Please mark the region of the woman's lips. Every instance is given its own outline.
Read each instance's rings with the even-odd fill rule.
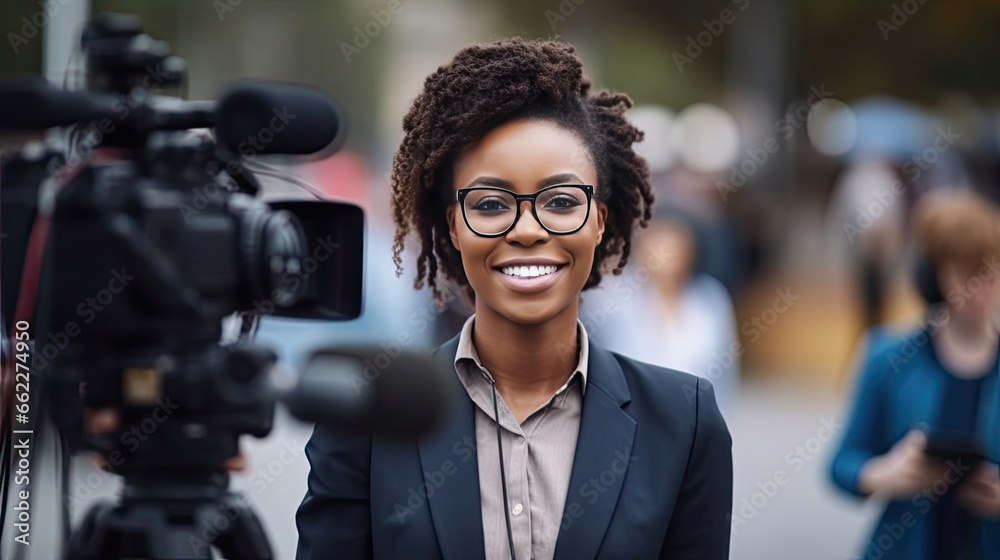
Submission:
[[[557,269],[553,272],[533,277],[522,277],[505,274],[502,270],[494,269],[494,272],[500,276],[502,282],[509,288],[515,291],[528,293],[540,291],[549,287],[555,283],[563,272],[565,265],[559,265]]]

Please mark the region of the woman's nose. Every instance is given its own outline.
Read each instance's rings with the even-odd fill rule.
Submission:
[[[532,212],[530,201],[521,201],[519,208],[519,216],[515,225],[507,235],[506,238],[508,242],[521,244],[527,246],[548,238],[549,233],[535,218]]]

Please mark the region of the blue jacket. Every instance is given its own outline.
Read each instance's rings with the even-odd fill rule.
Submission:
[[[562,560],[653,558],[723,560],[728,559],[733,476],[730,435],[715,402],[712,385],[704,379],[625,358],[590,343],[587,381],[578,442],[554,558]],[[474,422],[474,405],[455,377],[456,405],[440,430],[432,437],[400,442],[368,437],[345,437],[318,425],[305,450],[311,465],[307,493],[296,514],[299,541],[296,558],[302,560],[405,558],[463,560],[485,558]],[[437,359],[451,369],[459,341],[457,336],[434,351]]]
[[[905,336],[892,336],[876,330],[868,337],[866,356],[859,374],[853,408],[842,444],[832,463],[832,478],[836,485],[854,495],[863,496],[858,487],[858,479],[862,466],[871,458],[885,453],[908,432],[922,423],[932,424],[935,420],[942,379],[940,373],[926,366],[931,353],[929,330],[925,328]],[[871,537],[864,546],[861,558],[888,560],[922,560],[930,558],[934,518],[929,513],[938,496],[932,491],[926,494],[919,493],[912,498],[889,502]],[[986,382],[981,396],[977,436],[988,460],[995,463],[1000,457],[1000,427],[998,415],[1000,408],[1000,389],[997,372],[992,372]],[[976,529],[979,555],[982,560],[1000,558],[1000,523],[982,521]]]

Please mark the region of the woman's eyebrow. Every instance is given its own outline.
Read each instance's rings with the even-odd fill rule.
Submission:
[[[537,187],[540,189],[552,185],[563,183],[583,183],[583,181],[576,175],[572,173],[561,173],[545,178],[538,182]]]
[[[476,185],[498,187],[509,189],[513,187],[511,182],[500,178],[487,176],[480,176],[473,180],[467,187],[471,187]]]
[[[580,183],[584,182],[575,174],[571,173],[560,173],[540,180],[537,184],[537,188],[540,189],[552,185],[563,183]],[[486,176],[480,176],[473,180],[467,187],[471,187],[476,185],[497,187],[511,189],[513,185],[511,182],[501,178]]]

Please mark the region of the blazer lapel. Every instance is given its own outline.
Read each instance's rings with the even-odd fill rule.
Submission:
[[[574,560],[595,558],[609,525],[619,498],[630,460],[636,424],[635,420],[622,409],[631,399],[621,366],[611,353],[591,343],[589,347],[588,381],[583,403],[579,434],[572,472],[554,557],[558,560]]]
[[[452,411],[441,428],[430,437],[419,439],[418,447],[431,516],[443,558],[451,560],[482,559],[485,555],[478,467],[475,443],[474,405],[454,374]],[[457,336],[437,349],[434,356],[443,366],[453,371],[459,337]],[[421,551],[413,551],[416,556]]]

